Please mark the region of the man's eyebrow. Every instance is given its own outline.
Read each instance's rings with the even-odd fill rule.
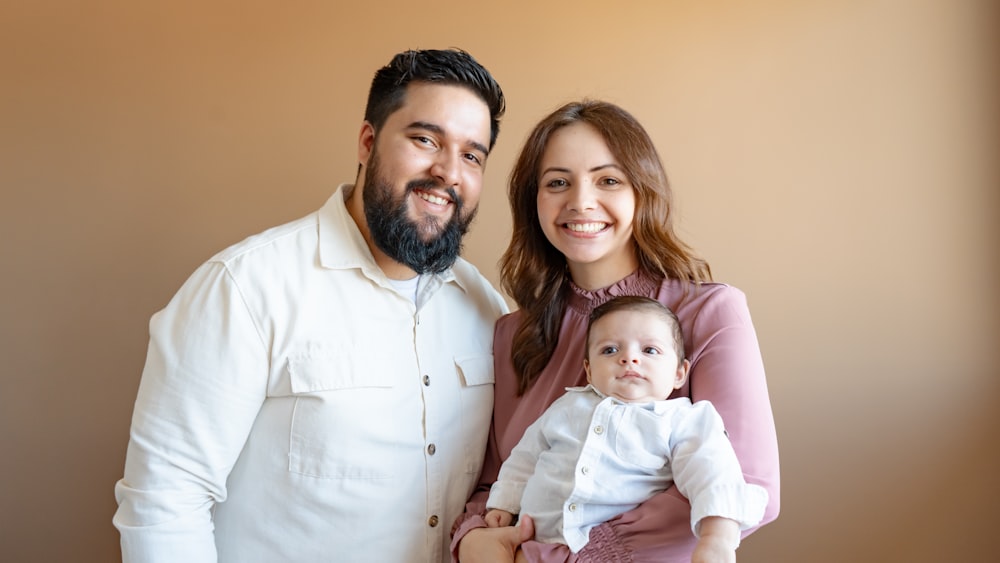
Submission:
[[[431,132],[441,136],[445,136],[445,130],[441,127],[433,123],[421,121],[416,121],[411,123],[407,127],[407,129],[417,129]],[[488,148],[482,144],[474,140],[470,140],[466,143],[472,148],[484,154],[484,156],[488,156],[490,152]]]

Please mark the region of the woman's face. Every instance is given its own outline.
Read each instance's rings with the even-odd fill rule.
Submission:
[[[633,272],[639,266],[632,237],[635,211],[635,192],[621,166],[611,153],[601,135],[589,124],[575,123],[559,129],[551,135],[541,160],[537,205],[541,227],[550,243],[565,256],[574,282],[584,289],[594,290],[613,284]]]

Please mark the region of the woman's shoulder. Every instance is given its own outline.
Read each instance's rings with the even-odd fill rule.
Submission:
[[[513,339],[515,333],[519,327],[522,321],[522,315],[520,309],[502,316],[497,320],[495,325],[494,344],[495,348],[498,347],[509,346]]]
[[[659,300],[674,310],[678,317],[707,320],[726,320],[743,322],[749,320],[749,311],[746,294],[740,289],[727,283],[717,282],[694,283],[675,280],[664,280]]]
[[[521,323],[522,313],[519,309],[514,311],[503,315],[496,321],[496,326],[497,330],[510,328],[515,328]]]
[[[724,282],[704,282],[698,283],[673,279],[664,279],[661,284],[660,295],[666,297],[674,297],[676,301],[688,301],[708,303],[746,302],[746,294],[739,288]]]

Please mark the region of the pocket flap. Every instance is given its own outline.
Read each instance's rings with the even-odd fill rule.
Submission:
[[[292,392],[297,394],[332,390],[358,388],[386,388],[393,387],[392,375],[390,371],[371,366],[361,369],[356,363],[349,360],[346,356],[342,358],[333,357],[288,359],[288,372]]]
[[[472,386],[489,384],[493,384],[495,380],[494,373],[493,355],[456,356],[454,360],[459,372],[462,376],[466,386]]]

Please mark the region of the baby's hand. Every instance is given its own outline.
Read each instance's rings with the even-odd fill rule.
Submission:
[[[718,538],[708,538],[702,537],[697,543],[691,559],[692,563],[735,563],[736,560],[735,551],[728,543]]]
[[[485,518],[488,527],[495,528],[509,526],[513,519],[512,513],[503,510],[495,509],[491,509],[486,513]]]
[[[691,563],[735,563],[736,559],[735,552],[739,542],[739,524],[734,520],[715,516],[710,516],[703,519],[699,522],[700,536],[692,555]]]

